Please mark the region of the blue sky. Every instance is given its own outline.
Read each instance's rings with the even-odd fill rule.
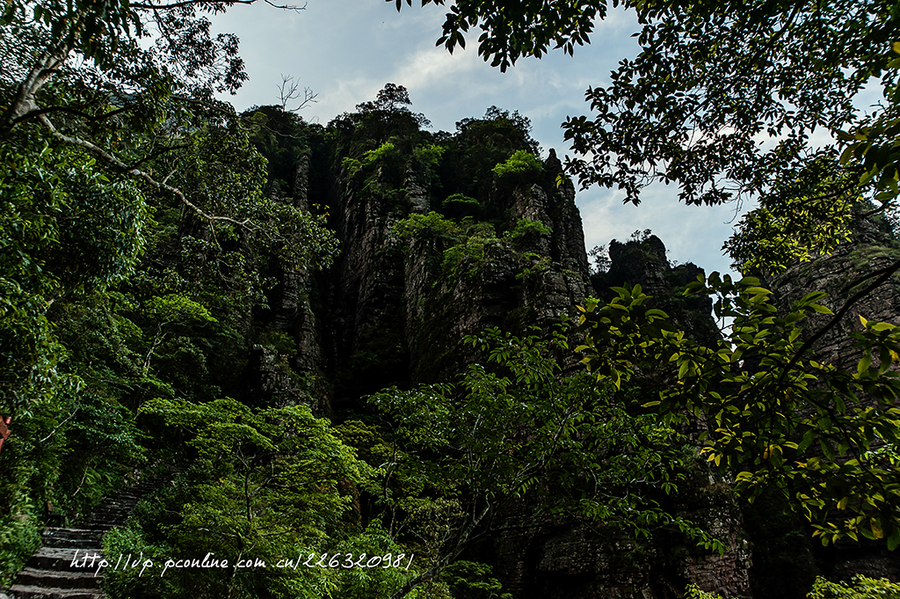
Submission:
[[[250,6],[236,5],[214,19],[215,31],[236,33],[241,40],[241,51],[250,79],[236,96],[228,98],[239,111],[255,105],[276,104],[282,75],[290,76],[319,96],[300,113],[306,120],[325,123],[361,102],[371,100],[388,81],[408,88],[414,111],[426,114],[435,130],[455,131],[455,122],[467,117],[480,117],[492,105],[519,112],[531,119],[535,136],[545,153],[553,147],[561,157],[570,152],[560,127],[567,115],[588,114],[583,92],[590,86],[605,85],[620,59],[634,57],[638,47],[630,35],[638,29],[632,13],[616,11],[596,27],[591,45],[576,49],[574,58],[555,51],[540,60],[522,59],[504,74],[479,59],[476,49],[477,33],[468,37],[469,48],[450,53],[435,46],[446,9],[432,5],[422,8],[417,0],[398,13],[393,2],[374,0],[309,0],[304,11],[282,11],[260,3]],[[577,204],[582,214],[587,248],[628,238],[634,230],[651,229],[668,247],[670,260],[695,263],[708,271],[728,271],[729,261],[719,249],[732,230],[735,206],[701,207],[680,205],[676,188],[662,186],[647,190],[641,206],[622,205],[622,193],[597,187],[577,193]]]

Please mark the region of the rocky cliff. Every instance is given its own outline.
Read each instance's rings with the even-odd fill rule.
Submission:
[[[253,388],[276,404],[304,400],[337,420],[365,409],[359,398],[391,385],[402,387],[447,380],[474,357],[458,341],[491,326],[521,333],[526,325],[550,326],[590,295],[606,299],[612,286],[639,284],[680,328],[699,341],[714,341],[718,335],[707,298],[684,298],[679,291],[704,271],[693,264],[670,266],[663,241],[648,233],[625,243],[609,243],[609,269],[589,275],[582,228],[571,183],[556,184],[562,166],[553,152],[540,163],[525,118],[492,108],[483,118],[461,121],[455,134],[423,132],[421,114],[368,107],[357,114],[344,115],[325,128],[307,125],[302,132],[302,149],[285,180],[283,200],[326,212],[342,246],[335,266],[323,274],[282,273],[269,298],[270,310],[261,316]],[[729,597],[803,597],[816,573],[842,575],[858,569],[878,575],[900,571],[880,557],[869,559],[865,569],[838,548],[825,553],[812,547],[803,525],[782,516],[776,499],[742,513],[731,497],[729,484],[698,465],[685,489],[666,507],[712,532],[727,545],[723,555],[696,548],[677,535],[657,535],[649,543],[614,535],[576,520],[533,522],[527,499],[502,515],[505,532],[477,549],[515,599],[555,597],[662,599],[681,596],[688,582]],[[895,254],[883,229],[865,225],[857,243],[842,247],[835,255],[793,267],[770,284],[785,301],[821,288],[835,297],[847,296],[848,273],[873,271]],[[892,321],[900,307],[898,287],[887,286],[858,306],[870,318]],[[820,341],[820,348],[837,362],[853,359],[844,339],[858,321],[853,314]]]
[[[699,339],[712,339],[716,333],[706,299],[683,300],[678,291],[703,271],[692,264],[671,268],[662,243],[656,236],[610,245],[611,269],[590,281],[582,227],[571,183],[556,184],[563,166],[552,151],[541,163],[534,158],[537,148],[522,117],[492,108],[484,118],[462,120],[455,135],[422,133],[412,112],[371,110],[341,117],[326,130],[309,126],[304,132],[306,144],[289,176],[283,201],[327,211],[341,244],[340,256],[332,270],[314,277],[299,273],[281,273],[264,315],[257,353],[255,390],[279,404],[306,396],[321,413],[340,417],[363,410],[360,398],[390,385],[404,386],[448,380],[474,357],[459,341],[490,326],[521,333],[531,324],[546,328],[568,315],[590,294],[604,297],[615,284],[641,284],[676,321]],[[730,547],[723,556],[695,548],[677,535],[647,543],[596,529],[576,520],[533,522],[528,499],[501,515],[503,533],[477,549],[514,597],[678,597],[688,582],[731,595],[746,596],[749,557],[740,529],[740,517],[723,484],[699,467],[688,492],[679,496],[672,508],[718,534]]]
[[[458,343],[462,337],[494,326],[521,332],[526,324],[549,325],[584,300],[588,276],[582,229],[572,185],[555,186],[562,166],[553,153],[542,164],[536,161],[503,178],[490,171],[517,151],[536,150],[520,117],[496,110],[483,120],[469,119],[454,138],[420,131],[411,112],[378,110],[343,117],[324,131],[313,126],[306,130],[308,152],[297,160],[286,201],[326,210],[340,240],[340,255],[334,267],[319,277],[283,272],[269,299],[271,310],[261,316],[263,342],[272,331],[289,335],[295,347],[279,354],[271,344],[258,346],[258,366],[264,372],[254,387],[272,397],[290,397],[302,392],[311,394],[322,413],[356,408],[359,397],[391,385],[405,386],[446,379],[467,359]],[[306,380],[302,391],[277,366],[286,356],[289,369]],[[481,160],[473,160],[468,146],[488,143]]]

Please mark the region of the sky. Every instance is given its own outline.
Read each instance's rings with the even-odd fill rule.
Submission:
[[[388,82],[407,87],[414,112],[422,112],[432,123],[432,130],[456,131],[455,123],[466,117],[481,117],[490,106],[518,112],[532,120],[532,136],[540,143],[544,158],[552,147],[560,157],[571,153],[560,126],[567,116],[590,114],[583,96],[588,87],[609,84],[609,74],[621,59],[635,57],[638,47],[631,34],[638,30],[634,14],[616,10],[597,25],[589,46],[576,48],[573,58],[557,50],[539,59],[521,59],[504,74],[477,56],[477,33],[467,36],[468,48],[450,54],[444,47],[435,47],[447,9],[432,4],[422,8],[417,0],[397,13],[394,1],[368,0],[309,0],[302,11],[284,11],[261,3],[235,6],[213,19],[213,31],[237,33],[249,80],[236,96],[222,97],[241,111],[254,105],[279,104],[279,85],[285,75],[317,94],[316,101],[298,112],[306,121],[325,123],[365,101],[374,100],[378,91]],[[576,200],[584,225],[586,249],[609,243],[610,239],[627,240],[634,231],[649,229],[665,242],[671,262],[692,262],[710,271],[728,272],[730,261],[720,249],[736,221],[734,205],[715,207],[686,206],[677,201],[677,188],[661,186],[646,189],[640,206],[622,205],[623,192],[595,187],[577,193]]]

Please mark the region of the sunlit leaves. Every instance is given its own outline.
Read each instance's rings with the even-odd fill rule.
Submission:
[[[588,305],[580,319],[588,338],[582,349],[584,361],[597,376],[618,382],[635,379],[655,384],[659,398],[642,404],[672,423],[691,417],[707,423],[701,452],[711,464],[735,473],[735,489],[750,499],[771,484],[783,490],[792,508],[808,518],[825,544],[844,536],[878,538],[900,538],[900,477],[897,473],[895,452],[900,440],[900,376],[895,369],[900,355],[900,334],[893,325],[862,320],[865,330],[854,335],[863,353],[854,371],[842,371],[820,361],[811,353],[798,354],[804,346],[799,328],[806,314],[831,312],[820,304],[822,292],[811,293],[797,302],[787,314],[779,314],[769,299],[770,293],[750,276],[736,282],[715,273],[688,286],[687,292],[714,296],[716,316],[732,319],[730,333],[713,348],[696,345],[643,307],[647,297],[638,289],[618,288],[616,297],[608,306]]]
[[[76,149],[44,145],[37,135],[21,137],[19,147],[5,145],[0,153],[0,186],[5,200],[0,211],[0,285],[4,290],[0,304],[0,329],[4,334],[0,346],[0,379],[7,402],[3,409],[20,408],[29,400],[47,399],[56,378],[56,364],[63,351],[53,337],[45,314],[49,305],[70,290],[103,290],[132,273],[142,246],[147,217],[143,196],[133,184],[108,177],[90,156]]]
[[[200,457],[190,471],[190,484],[181,484],[172,491],[180,495],[174,520],[170,512],[163,515],[172,522],[163,532],[170,551],[190,555],[211,553],[234,562],[242,557],[264,560],[270,567],[236,573],[235,577],[207,576],[195,572],[178,583],[193,595],[225,593],[229,587],[251,596],[273,591],[294,597],[312,597],[335,591],[344,576],[326,569],[305,567],[272,569],[279,559],[307,558],[309,552],[329,552],[369,544],[365,551],[371,553],[391,542],[375,523],[365,532],[349,525],[355,486],[364,484],[372,470],[356,457],[356,452],[339,438],[327,420],[314,417],[306,405],[255,410],[226,397],[201,404],[180,400],[153,400],[142,407],[144,415],[162,418],[170,430],[181,430]],[[369,575],[362,586],[378,584],[380,576]],[[398,576],[384,576],[388,581]]]
[[[642,190],[653,183],[675,184],[684,203],[713,205],[731,201],[759,200],[759,209],[750,213],[727,246],[738,267],[782,269],[787,262],[830,250],[847,237],[851,208],[863,196],[890,211],[896,208],[898,178],[897,69],[900,64],[895,37],[899,16],[891,2],[840,0],[810,4],[762,2],[685,2],[634,0],[621,3],[636,10],[641,29],[636,35],[641,50],[635,58],[622,60],[610,76],[610,85],[589,88],[585,95],[592,115],[568,117],[563,127],[576,157],[567,160],[567,170],[586,187],[595,184],[622,189],[625,202],[639,203]],[[522,56],[539,57],[553,45],[570,54],[575,44],[587,43],[595,21],[606,16],[607,0],[511,3],[459,0],[433,2],[450,8],[438,43],[452,51],[472,28],[480,28],[479,53],[504,70]],[[867,116],[853,102],[866,85],[881,86],[886,102]],[[814,137],[824,129],[835,138],[833,148]]]

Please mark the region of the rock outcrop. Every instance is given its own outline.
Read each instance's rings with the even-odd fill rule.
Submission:
[[[822,303],[835,312],[841,309],[843,304],[876,280],[878,272],[900,258],[900,244],[893,239],[888,224],[881,219],[857,217],[852,224],[852,240],[842,244],[830,255],[816,257],[809,261],[794,264],[777,276],[769,277],[769,284],[782,308],[787,309],[794,302],[810,293],[820,291],[827,293]],[[900,276],[895,275],[859,299],[836,325],[828,329],[816,342],[814,348],[821,357],[840,368],[855,370],[860,355],[853,347],[851,332],[862,330],[860,316],[870,320],[900,324]],[[832,317],[824,314],[814,314],[809,317],[806,329],[810,334],[826,326]]]
[[[500,110],[488,120],[466,120],[457,135],[421,133],[409,114],[388,112],[347,115],[332,125],[297,163],[288,200],[302,206],[323,204],[340,241],[340,255],[333,267],[321,276],[284,275],[271,295],[264,333],[251,359],[255,390],[274,404],[308,401],[318,413],[340,418],[365,412],[364,396],[391,385],[403,387],[448,380],[474,357],[459,341],[490,326],[521,333],[526,325],[550,326],[590,294],[609,300],[612,286],[640,284],[677,327],[699,342],[714,343],[719,338],[707,297],[684,297],[680,291],[704,272],[694,264],[670,265],[662,240],[648,233],[625,243],[610,242],[608,270],[590,275],[573,185],[557,177],[563,168],[553,151],[541,165],[507,176],[493,166],[516,151],[537,149],[522,130],[513,135]],[[730,485],[700,466],[666,509],[695,522],[727,545],[724,555],[700,549],[678,534],[640,542],[574,521],[534,522],[527,499],[500,515],[506,532],[477,548],[515,599],[566,597],[668,599],[682,596],[688,582],[728,597],[801,598],[818,572],[840,575],[851,568],[879,575],[895,567],[880,554],[854,561],[839,546],[826,553],[813,547],[801,523],[784,516],[777,501],[765,499],[743,514],[731,496]],[[889,244],[887,229],[861,223],[857,241],[828,256],[795,266],[769,283],[786,303],[819,288],[840,299],[849,280],[885,266],[900,253]],[[855,361],[846,333],[859,327],[857,315],[896,323],[900,302],[900,286],[891,284],[877,290],[820,341],[819,348],[830,360],[845,367]],[[501,153],[494,142],[509,143]]]
[[[683,535],[658,533],[649,541],[595,527],[580,521],[549,522],[539,528],[528,522],[528,509],[523,506],[512,509],[504,528],[514,532],[503,534],[493,549],[497,559],[497,570],[516,599],[579,597],[583,599],[664,599],[681,597],[688,582],[726,597],[750,597],[749,572],[752,560],[739,508],[731,496],[730,486],[700,463],[689,480],[681,484],[683,491],[666,505],[667,510],[698,525],[726,545],[723,555],[697,547]],[[614,240],[609,245],[610,264],[607,271],[594,273],[592,277],[594,296],[610,298],[612,286],[639,285],[649,295],[654,306],[667,312],[675,324],[699,341],[713,341],[718,333],[711,316],[711,301],[704,297],[685,298],[680,294],[684,287],[704,271],[691,263],[672,267],[666,257],[666,249],[662,241],[653,234],[621,243]]]
[[[900,258],[900,247],[891,232],[890,226],[882,218],[857,216],[851,224],[852,239],[838,246],[833,253],[794,264],[775,276],[763,277],[780,309],[787,311],[794,302],[813,292],[826,292],[821,303],[836,313],[852,298],[852,304],[842,318],[833,323],[833,315],[815,313],[808,316],[804,328],[804,338],[819,335],[813,346],[822,361],[854,373],[862,353],[855,347],[851,333],[862,330],[861,318],[900,325],[900,276],[895,274],[865,294],[857,295],[875,282],[879,273]],[[777,497],[767,497],[745,509],[744,514],[756,558],[751,574],[754,596],[793,599],[803,597],[817,574],[832,580],[850,580],[854,574],[900,581],[900,554],[885,551],[883,544],[861,539],[859,543],[845,540],[824,548],[811,537],[811,531],[802,519],[783,515],[783,500]],[[861,205],[858,210],[861,214],[869,210]]]
[[[363,395],[393,384],[409,385],[443,379],[457,371],[461,359],[457,343],[464,336],[494,326],[521,330],[523,323],[549,324],[584,300],[587,266],[580,217],[574,203],[574,189],[570,184],[557,189],[554,181],[562,166],[551,156],[533,182],[509,187],[495,185],[490,199],[484,203],[493,206],[493,213],[481,232],[472,232],[478,221],[447,218],[444,222],[456,229],[451,235],[429,231],[402,237],[394,230],[400,221],[414,215],[437,214],[443,201],[428,182],[434,177],[411,163],[399,177],[387,167],[376,167],[364,177],[343,168],[331,192],[332,215],[341,243],[341,256],[333,271],[328,315],[322,318],[332,323],[330,354],[336,384],[334,401],[345,407]],[[550,232],[535,239],[512,241],[499,233],[514,230],[521,218],[544,225]]]
[[[254,392],[277,404],[307,401],[322,415],[358,414],[366,408],[359,398],[391,385],[403,387],[449,380],[476,356],[459,340],[491,326],[522,334],[530,324],[549,328],[590,294],[604,297],[612,285],[639,284],[684,328],[697,339],[713,339],[717,333],[710,317],[710,302],[704,298],[681,298],[679,289],[703,273],[696,265],[669,266],[663,242],[656,237],[610,245],[611,268],[592,290],[581,219],[576,207],[574,185],[558,177],[563,167],[553,151],[544,162],[507,175],[492,167],[518,150],[531,148],[526,139],[498,154],[494,143],[514,136],[502,121],[466,121],[466,143],[442,142],[446,158],[438,169],[435,145],[400,136],[388,137],[380,120],[366,116],[352,117],[333,130],[326,161],[315,153],[298,161],[288,200],[297,205],[324,204],[340,242],[340,255],[331,270],[320,277],[282,276],[270,297],[270,308],[249,368]],[[747,596],[749,554],[741,532],[740,515],[721,482],[699,469],[689,490],[668,507],[714,532],[729,546],[724,556],[694,547],[681,536],[642,543],[574,521],[535,521],[527,501],[500,514],[505,532],[478,550],[516,599],[557,597],[666,599],[679,596],[688,582],[734,597]],[[374,140],[365,137],[366,126],[379,133]],[[504,136],[489,138],[497,127]]]

